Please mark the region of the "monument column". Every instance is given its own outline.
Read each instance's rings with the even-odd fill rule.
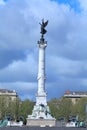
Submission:
[[[41,37],[40,41],[38,41],[39,52],[39,56],[38,71],[38,75],[37,79],[38,81],[38,86],[36,96],[36,104],[35,104],[33,109],[32,111],[32,115],[28,115],[27,121],[27,125],[36,126],[44,125],[49,126],[55,126],[55,118],[52,117],[50,113],[49,106],[47,104],[47,99],[46,101],[47,94],[45,90],[45,82],[46,78],[45,71],[45,51],[47,44],[47,43],[44,38],[44,34],[48,31],[45,30],[46,25],[47,27],[48,21],[44,22],[44,21],[43,19],[41,24],[40,22],[41,28]]]
[[[38,79],[37,77],[38,81],[38,94],[41,94],[45,92],[45,78],[46,80],[45,73],[45,49],[47,45],[46,43],[41,44],[43,43],[41,41],[37,43],[39,43],[39,60],[38,73]]]
[[[45,39],[41,38],[39,42],[38,40],[39,50],[39,57],[38,72],[38,79],[37,77],[38,81],[38,88],[36,98],[36,105],[41,105],[39,104],[47,105],[46,97],[45,84],[46,77],[45,74],[45,49],[47,45],[47,42],[43,40]]]

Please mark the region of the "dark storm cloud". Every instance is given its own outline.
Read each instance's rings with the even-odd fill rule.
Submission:
[[[22,51],[18,50],[20,51],[16,50],[8,50],[10,51],[6,50],[4,50],[2,51],[1,49],[0,54],[0,69],[4,68],[10,64],[15,60],[18,61],[20,58],[21,60],[25,59],[26,55],[24,52],[25,51]]]
[[[13,62],[12,62],[4,68],[3,67],[0,71],[0,82],[14,82],[18,81],[25,82],[25,81],[27,82],[31,82],[33,81],[34,83],[36,76],[37,64],[36,60],[35,60],[33,55],[27,55],[27,56],[24,60],[20,58],[19,60],[13,60]],[[34,64],[35,66],[32,68],[32,67]]]
[[[1,17],[0,22],[0,50],[15,50],[13,49],[19,50],[24,49],[28,49],[32,48],[32,46],[34,47],[32,43],[31,37],[32,39],[31,28],[32,30],[33,31],[33,28],[32,28],[34,24],[34,22],[30,22],[30,19],[26,20],[26,16],[24,16],[24,12],[26,3],[25,1],[9,1],[2,7],[4,8],[0,8],[0,19]],[[34,34],[35,32],[35,31],[33,32]]]

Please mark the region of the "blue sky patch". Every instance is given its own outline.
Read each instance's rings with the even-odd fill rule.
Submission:
[[[63,4],[61,3],[67,4],[77,12],[81,12],[81,10],[80,5],[78,0],[53,0],[51,1],[56,1],[61,4]]]

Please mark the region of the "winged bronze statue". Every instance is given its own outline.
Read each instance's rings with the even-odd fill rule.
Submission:
[[[45,23],[44,20],[45,19],[42,19],[42,23],[38,23],[41,25],[41,32],[39,32],[43,35],[48,31],[44,28],[47,26],[48,22],[48,19]]]

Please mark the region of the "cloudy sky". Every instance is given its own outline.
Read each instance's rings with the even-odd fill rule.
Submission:
[[[37,85],[38,63],[38,47],[37,42],[40,38],[40,27],[39,23],[42,19],[49,20],[48,26],[46,27],[47,31],[45,38],[48,43],[46,50],[46,90],[48,94],[48,99],[57,98],[62,97],[66,90],[77,91],[87,91],[87,0],[0,0],[0,88],[3,89],[16,90],[21,99],[27,99],[35,100],[35,95],[37,91]]]

